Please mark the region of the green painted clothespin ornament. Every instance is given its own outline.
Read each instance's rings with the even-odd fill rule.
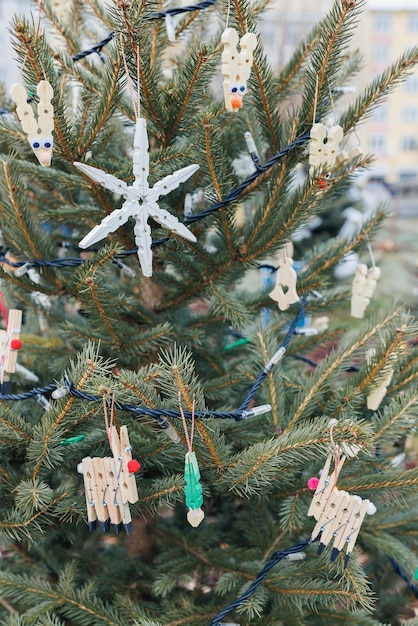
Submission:
[[[184,475],[185,485],[184,489],[185,495],[185,501],[189,510],[187,514],[187,520],[193,527],[197,527],[201,523],[204,518],[204,513],[200,506],[203,504],[203,495],[202,486],[200,482],[201,478],[196,455],[192,448],[194,432],[194,411],[195,403],[193,399],[191,423],[191,428],[190,437],[188,433],[186,419],[181,404],[181,394],[179,391],[179,406],[183,424],[188,451],[185,456],[185,464]]]

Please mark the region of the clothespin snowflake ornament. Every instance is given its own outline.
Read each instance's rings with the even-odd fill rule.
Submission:
[[[138,461],[132,459],[130,442],[126,425],[120,428],[120,438],[115,427],[111,426],[108,432],[109,440],[114,457],[98,458],[84,457],[81,466],[84,479],[84,485],[87,508],[87,514],[90,532],[94,530],[98,523],[103,533],[108,532],[112,524],[117,535],[124,527],[126,534],[131,534],[133,528],[129,505],[138,501],[138,494],[134,474],[140,467]]]
[[[374,266],[368,269],[366,264],[358,264],[354,276],[352,286],[351,309],[351,316],[357,318],[363,318],[365,311],[376,288],[377,282],[381,275],[380,268]]]
[[[32,149],[39,162],[43,167],[50,166],[52,157],[52,153],[53,143],[52,134],[54,130],[54,110],[51,102],[53,95],[53,91],[52,87],[48,81],[43,80],[39,82],[36,90],[39,101],[37,106],[38,118],[36,119],[31,105],[28,101],[28,95],[25,88],[19,84],[13,84],[11,88],[11,96],[17,107],[16,112],[23,129],[27,136]]]
[[[242,99],[247,91],[247,82],[249,78],[253,61],[253,53],[257,44],[257,39],[255,33],[246,33],[240,40],[237,31],[233,28],[226,28],[222,35],[221,40],[224,46],[224,50],[221,57],[222,63],[223,87],[225,106],[228,111],[233,112],[237,112],[242,106]],[[238,41],[240,46],[240,53],[237,49]]]
[[[347,456],[354,456],[358,453],[360,447],[345,445],[341,446],[334,446],[334,453],[329,454],[319,480],[312,477],[308,482],[308,487],[315,490],[312,501],[308,511],[308,516],[313,516],[317,522],[311,534],[312,541],[320,540],[318,553],[322,553],[328,544],[332,543],[331,562],[335,561],[342,550],[346,551],[344,567],[346,567],[353,549],[363,521],[366,514],[373,515],[376,511],[376,506],[370,501],[338,489],[336,485],[338,478]],[[334,462],[333,470],[329,469],[333,460]],[[340,456],[341,449],[346,456]]]
[[[272,299],[278,302],[279,309],[283,311],[288,309],[290,305],[299,301],[300,299],[296,291],[297,274],[293,267],[293,259],[286,256],[279,260],[279,267],[276,274],[276,285],[272,292],[269,294]]]
[[[137,118],[135,128],[133,158],[133,171],[135,178],[133,185],[129,186],[122,180],[97,168],[78,162],[73,164],[90,178],[107,189],[125,198],[122,207],[111,212],[82,239],[78,245],[82,248],[87,248],[115,231],[132,217],[135,222],[134,230],[138,256],[143,274],[147,277],[152,276],[151,230],[147,220],[151,217],[165,228],[172,231],[190,241],[195,243],[196,239],[192,232],[173,215],[158,206],[157,200],[160,196],[165,195],[178,187],[180,183],[184,182],[199,169],[199,165],[195,164],[187,166],[163,178],[150,188],[148,182],[149,168],[148,139],[145,119]]]

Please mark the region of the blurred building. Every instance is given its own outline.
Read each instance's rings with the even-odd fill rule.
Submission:
[[[8,29],[14,14],[28,14],[31,7],[35,5],[29,0],[0,0],[0,48],[1,52],[0,57],[0,82],[5,84],[8,89],[12,83],[17,81],[19,70],[16,63],[13,61],[15,55],[10,38],[10,34]]]
[[[364,124],[360,126],[358,132],[363,150],[375,154],[376,162],[370,174],[373,178],[384,180],[390,183],[418,183],[418,67],[404,83],[397,86]],[[367,9],[361,21],[359,36],[359,45],[365,57],[365,68],[360,76],[360,82],[364,85],[368,83],[376,76],[383,72],[390,63],[400,58],[406,49],[418,46],[418,0],[368,0],[366,5]]]

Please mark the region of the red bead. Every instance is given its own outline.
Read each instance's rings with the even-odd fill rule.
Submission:
[[[317,182],[319,189],[326,189],[327,187],[327,180],[324,178],[319,178]]]
[[[140,470],[141,464],[136,460],[133,459],[128,462],[127,466],[130,473],[135,473]]]
[[[10,342],[10,348],[13,350],[19,350],[22,346],[22,342],[18,339],[12,339]]]
[[[315,491],[318,486],[319,482],[319,479],[316,477],[311,477],[308,481],[308,483],[307,484],[309,489]]]

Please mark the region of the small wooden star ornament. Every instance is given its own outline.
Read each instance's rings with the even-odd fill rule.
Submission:
[[[184,182],[199,169],[199,165],[195,164],[187,166],[163,178],[150,188],[148,182],[149,168],[148,139],[145,119],[139,117],[136,121],[133,156],[133,171],[135,178],[134,182],[130,187],[122,180],[97,168],[78,162],[73,164],[90,178],[109,190],[125,198],[122,207],[111,212],[82,239],[78,245],[82,248],[87,248],[115,231],[132,217],[135,222],[134,231],[138,257],[144,276],[150,277],[152,273],[151,230],[147,219],[152,218],[167,229],[172,231],[190,241],[195,242],[196,238],[191,231],[174,216],[167,211],[160,208],[157,202],[160,196],[165,195],[178,187],[180,183]]]
[[[38,118],[36,119],[31,105],[28,101],[28,95],[25,88],[19,84],[13,84],[11,88],[11,96],[16,105],[16,112],[23,129],[27,136],[32,149],[40,164],[44,167],[51,165],[53,143],[52,134],[54,130],[54,111],[51,101],[53,97],[53,89],[48,81],[44,80],[39,82],[36,92],[39,100],[37,106]]]

